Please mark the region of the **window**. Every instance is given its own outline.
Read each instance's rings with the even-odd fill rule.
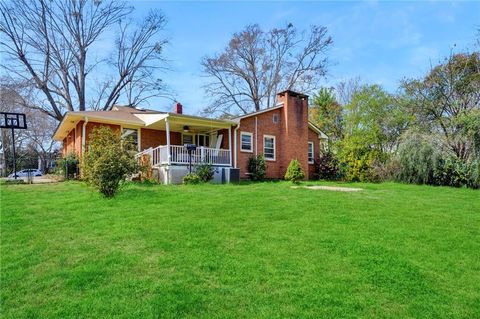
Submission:
[[[241,151],[246,152],[253,152],[253,134],[251,133],[245,132],[241,132],[240,136],[241,138]]]
[[[209,140],[209,136],[207,135],[202,134],[198,134],[197,137],[197,144],[198,146],[202,146],[209,147],[210,143]]]
[[[137,129],[125,128],[123,128],[121,137],[130,141],[135,147],[135,149],[138,149],[138,133]]]
[[[194,144],[194,135],[192,134],[182,134],[182,145],[189,144]]]
[[[275,136],[264,135],[264,156],[266,160],[269,160],[274,161],[275,159]]]
[[[308,162],[309,164],[313,164],[314,162],[314,143],[312,142],[308,142]]]

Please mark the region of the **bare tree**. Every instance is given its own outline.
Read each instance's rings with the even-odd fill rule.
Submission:
[[[54,159],[56,150],[59,146],[58,143],[51,138],[57,126],[57,121],[43,112],[32,107],[30,100],[22,95],[28,96],[28,92],[24,89],[28,86],[22,83],[6,83],[3,79],[0,85],[0,107],[1,111],[26,113],[27,122],[27,130],[15,130],[15,140],[20,162],[23,156],[35,156],[35,162],[39,159],[43,169],[48,168],[48,163]],[[10,152],[11,142],[11,135],[8,129],[5,129],[2,135],[2,144],[4,148],[4,155]]]
[[[165,18],[161,13],[153,11],[137,25],[127,21],[133,10],[123,2],[94,0],[13,0],[8,3],[0,2],[0,28],[2,52],[6,58],[3,66],[12,78],[32,81],[44,98],[36,101],[36,107],[57,120],[62,120],[64,111],[84,110],[89,107],[106,110],[126,94],[126,87],[133,82],[139,83],[154,76],[154,72],[148,70],[163,65],[162,49],[167,41],[159,36],[165,25]],[[117,25],[119,29],[115,47],[116,53],[112,59],[93,59],[88,53],[102,38],[108,32],[113,32]],[[95,91],[88,84],[87,78],[98,79],[95,83],[97,94],[89,100],[87,96]],[[137,101],[141,98],[127,98],[131,101]],[[145,94],[145,90],[139,90],[139,95]]]
[[[362,88],[362,82],[360,78],[361,77],[355,77],[340,82],[337,84],[335,89],[338,102],[342,105],[347,105],[351,103],[352,98],[355,93],[360,91]]]
[[[207,94],[213,97],[213,104],[204,112],[222,114],[229,114],[246,113],[275,105],[276,101],[276,93],[280,90],[290,89],[310,93],[318,87],[318,82],[326,73],[327,62],[326,53],[332,42],[331,37],[327,35],[327,28],[313,25],[309,31],[298,32],[292,24],[288,24],[285,28],[275,28],[265,33],[257,24],[247,26],[243,31],[234,34],[227,47],[219,54],[209,57],[205,57],[202,62],[204,72],[211,80],[205,87]]]

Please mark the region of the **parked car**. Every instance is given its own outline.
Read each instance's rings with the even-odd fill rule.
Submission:
[[[41,176],[43,175],[41,171],[38,169],[25,169],[16,172],[16,177],[27,177],[30,172],[31,172],[32,176],[36,177]],[[13,178],[15,177],[14,173],[13,173],[8,176],[9,178]]]

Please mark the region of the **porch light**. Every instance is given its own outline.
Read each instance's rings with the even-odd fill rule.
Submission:
[[[189,132],[189,126],[185,125],[184,127],[183,125],[183,131],[185,132]]]

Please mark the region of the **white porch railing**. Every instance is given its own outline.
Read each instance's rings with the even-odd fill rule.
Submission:
[[[150,156],[151,166],[157,166],[170,164],[183,165],[188,165],[190,161],[189,153],[184,146],[176,145],[170,145],[170,161],[169,159],[168,146],[162,145],[157,147],[144,150],[136,155],[137,159],[145,154]],[[191,160],[192,164],[207,164],[223,166],[230,166],[230,151],[225,149],[218,149],[199,146],[196,150],[191,152]]]

